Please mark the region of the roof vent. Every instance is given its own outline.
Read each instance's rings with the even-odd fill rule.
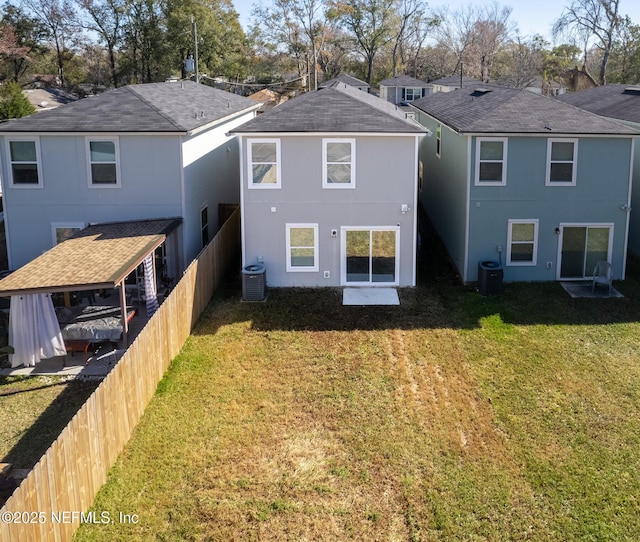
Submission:
[[[491,90],[491,89],[480,87],[475,89],[474,90],[471,94],[472,97],[477,97],[482,96],[492,91]]]
[[[628,87],[624,89],[623,93],[626,94],[636,95],[640,95],[640,87]]]
[[[548,131],[552,131],[553,130],[550,126],[546,126],[545,124],[544,129],[544,130]]]

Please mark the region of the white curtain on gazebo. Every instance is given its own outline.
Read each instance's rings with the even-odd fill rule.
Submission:
[[[149,254],[145,259],[143,263],[144,271],[144,291],[147,316],[149,319],[158,310],[159,306],[157,298],[157,293],[155,281],[155,275],[153,261],[153,254]]]
[[[66,355],[66,350],[50,294],[27,294],[11,297],[9,321],[9,343],[14,349],[14,354],[9,356],[12,367],[25,366],[34,366],[42,359]]]

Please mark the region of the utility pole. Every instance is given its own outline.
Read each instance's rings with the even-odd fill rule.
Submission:
[[[197,31],[196,23],[193,15],[192,14],[191,19],[192,35],[194,47],[194,55],[195,77],[195,83],[199,83],[198,57]]]

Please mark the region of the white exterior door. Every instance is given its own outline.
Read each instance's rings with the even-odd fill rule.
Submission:
[[[613,238],[613,224],[560,224],[558,280],[583,280],[592,277],[596,262],[604,260],[611,262]]]
[[[394,226],[386,227],[341,227],[341,285],[358,286],[390,286],[397,285],[399,280],[399,227]]]

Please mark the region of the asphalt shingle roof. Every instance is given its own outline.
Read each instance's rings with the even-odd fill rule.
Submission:
[[[415,87],[413,88],[431,87],[432,85],[423,81],[407,75],[399,75],[379,82],[379,86],[398,87]]]
[[[50,111],[43,111],[28,117],[12,120],[0,125],[0,132],[188,132],[247,109],[257,107],[256,103],[243,97],[190,81],[155,83],[126,86],[68,104]]]
[[[557,100],[586,110],[602,116],[636,123],[640,123],[640,87],[636,86],[616,84],[601,86],[575,92],[568,93],[558,96]]]
[[[424,133],[428,131],[414,120],[406,118],[405,112],[384,100],[343,83],[335,83],[331,86],[307,93],[288,101],[234,129],[230,133],[258,133],[273,132],[296,133],[314,132],[359,133]]]
[[[91,285],[99,285],[104,288],[118,284],[153,250],[183,221],[180,217],[161,219],[119,222],[90,225],[20,268],[0,281],[0,295],[7,296],[22,292],[53,291],[84,289]]]
[[[483,84],[476,87],[469,87],[446,93],[438,93],[413,101],[411,105],[435,118],[459,132],[480,133],[580,134],[624,135],[640,133],[621,123],[607,119],[564,103],[528,91]]]
[[[340,74],[335,78],[328,80],[319,85],[319,88],[330,86],[336,82],[340,82],[348,85],[356,87],[360,87],[364,86],[369,87],[370,85],[366,82],[347,74]]]
[[[456,87],[460,87],[460,76],[458,75],[451,76],[432,81],[429,81],[431,85],[449,86]],[[462,81],[462,88],[472,85],[482,85],[482,81],[465,76],[463,76]]]

